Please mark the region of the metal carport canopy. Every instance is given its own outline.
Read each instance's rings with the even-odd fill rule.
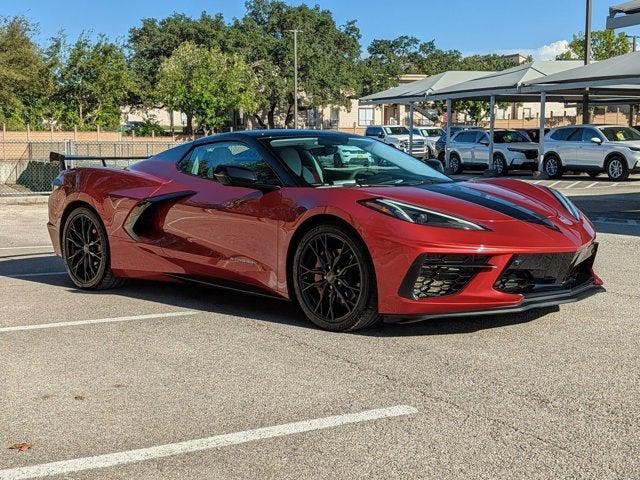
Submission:
[[[608,16],[606,22],[606,29],[617,29],[636,25],[640,24],[640,0],[633,0],[610,7]]]
[[[400,85],[359,99],[361,104],[408,104],[424,101],[426,96],[453,85],[494,73],[489,71],[448,71],[436,75],[430,76],[424,79],[409,83]]]

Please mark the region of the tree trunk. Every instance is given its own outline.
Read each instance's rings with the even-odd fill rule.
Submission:
[[[285,119],[285,126],[288,127],[290,126],[293,121],[293,116],[292,109],[293,107],[290,103],[288,106],[287,113]]]
[[[271,104],[269,110],[267,114],[267,119],[270,130],[271,129],[275,128],[275,114],[276,104]]]
[[[186,113],[187,122],[186,127],[186,133],[188,134],[192,134],[193,132],[193,114],[189,113]]]
[[[266,125],[262,119],[258,114],[254,114],[254,119],[260,128],[265,128],[266,126]]]

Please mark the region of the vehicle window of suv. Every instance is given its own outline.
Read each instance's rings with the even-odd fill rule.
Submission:
[[[280,185],[280,181],[269,165],[256,150],[240,142],[218,142],[198,146],[193,149],[191,153],[181,161],[178,167],[184,173],[208,179],[215,180],[214,172],[219,165],[228,165],[244,167],[254,171],[260,183],[271,185]]]
[[[582,142],[586,142],[590,143],[592,138],[600,138],[601,140],[601,136],[596,129],[590,128],[582,128],[582,139],[581,137]]]
[[[503,131],[494,131],[494,143],[515,143],[527,142],[531,141],[520,132],[513,130],[507,130]]]
[[[566,138],[567,141],[582,141],[582,128],[576,128]]]
[[[386,134],[391,135],[402,135],[406,134],[407,135],[410,133],[408,128],[401,126],[392,126],[390,127],[384,127],[384,130]]]
[[[599,129],[609,141],[640,141],[640,132],[630,127],[604,127]]]
[[[365,134],[367,136],[376,136],[383,132],[381,127],[367,127]]]
[[[554,140],[562,141],[566,141],[570,135],[571,135],[578,129],[576,128],[561,128],[552,134],[550,138]]]

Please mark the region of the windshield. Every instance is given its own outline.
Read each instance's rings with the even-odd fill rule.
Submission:
[[[442,129],[436,128],[432,128],[428,129],[422,129],[422,132],[424,136],[431,137],[438,137],[442,135],[444,133]]]
[[[633,128],[629,127],[604,127],[599,129],[609,141],[640,141],[640,132]]]
[[[504,131],[494,131],[494,143],[511,143],[530,142],[530,139],[526,137],[523,133],[517,131],[508,130]]]
[[[394,126],[390,127],[384,127],[384,130],[386,134],[395,135],[404,135],[404,134],[408,135],[410,133],[409,132],[408,128],[401,126]]]
[[[282,161],[297,176],[310,186],[328,186],[385,185],[389,186],[398,185],[451,182],[449,178],[409,155],[376,139],[340,136],[320,136],[277,138],[268,141],[270,147]]]

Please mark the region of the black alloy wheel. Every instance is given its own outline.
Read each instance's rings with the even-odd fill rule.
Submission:
[[[86,208],[78,208],[71,213],[65,222],[62,239],[63,257],[68,274],[75,285],[80,288],[87,289],[103,289],[115,287],[122,282],[114,276],[111,271],[107,236],[101,221],[92,211]]]
[[[494,155],[493,162],[493,169],[497,176],[502,176],[507,174],[507,169],[508,169],[505,158],[502,154],[499,153]]]
[[[458,174],[462,172],[461,160],[459,156],[456,154],[450,154],[449,162],[449,166],[451,170],[452,174]]]
[[[378,320],[376,286],[372,268],[362,245],[348,233],[334,225],[322,225],[307,232],[298,245],[293,262],[293,278],[295,294],[300,306],[308,318],[319,327],[334,331],[357,330],[371,325]]]

